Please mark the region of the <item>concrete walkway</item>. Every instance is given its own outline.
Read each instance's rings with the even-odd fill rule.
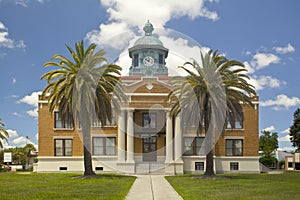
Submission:
[[[167,199],[174,200],[182,200],[182,198],[172,187],[166,180],[163,175],[137,175],[137,179],[135,181],[126,198],[126,200],[142,200],[140,199],[147,200],[169,200]]]

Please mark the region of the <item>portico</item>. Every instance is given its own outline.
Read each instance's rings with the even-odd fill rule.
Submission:
[[[151,110],[143,108],[128,108],[122,108],[118,117],[118,142],[117,146],[118,152],[117,159],[118,161],[117,166],[121,166],[121,170],[133,173],[136,173],[136,168],[140,166],[149,166],[145,168],[145,172],[153,172],[157,170],[164,171],[165,173],[174,174],[176,173],[183,174],[182,149],[182,132],[180,116],[179,116],[174,119],[170,116],[170,108],[151,109]],[[150,165],[154,166],[156,165],[161,167],[163,169],[152,168],[154,169],[149,169]],[[139,173],[143,173],[143,169],[137,169]]]

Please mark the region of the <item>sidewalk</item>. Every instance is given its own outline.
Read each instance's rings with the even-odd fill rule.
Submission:
[[[166,180],[163,175],[137,175],[137,179],[135,181],[126,198],[126,200],[141,200],[139,199],[148,200],[169,200],[167,199],[176,200],[182,200],[181,196],[178,194]]]

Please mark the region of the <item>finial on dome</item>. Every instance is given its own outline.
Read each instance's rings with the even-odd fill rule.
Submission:
[[[145,31],[145,35],[147,36],[151,36],[154,29],[152,24],[151,24],[149,20],[148,21],[145,25],[143,29]]]

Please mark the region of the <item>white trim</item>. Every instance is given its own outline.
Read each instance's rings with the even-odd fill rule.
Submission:
[[[151,96],[168,96],[168,93],[125,93],[125,95],[132,96],[148,96],[146,97]]]
[[[73,141],[74,137],[75,136],[53,136],[53,139],[72,139]]]
[[[193,134],[189,133],[190,134],[183,134],[183,137],[204,137],[205,139],[205,135],[203,134],[197,135],[197,133]]]
[[[97,134],[93,133],[92,135],[91,133],[91,137],[117,137],[117,134],[101,134],[103,133]]]
[[[45,104],[49,103],[48,102],[47,100],[38,100],[38,103]]]
[[[259,156],[216,156],[215,159],[221,159],[236,160],[251,159],[259,159]]]
[[[74,131],[74,128],[53,128],[54,131]]]
[[[225,131],[245,131],[245,129],[243,128],[225,128]]]
[[[244,141],[245,137],[243,136],[226,136],[224,137],[225,141],[227,139],[243,139]]]

